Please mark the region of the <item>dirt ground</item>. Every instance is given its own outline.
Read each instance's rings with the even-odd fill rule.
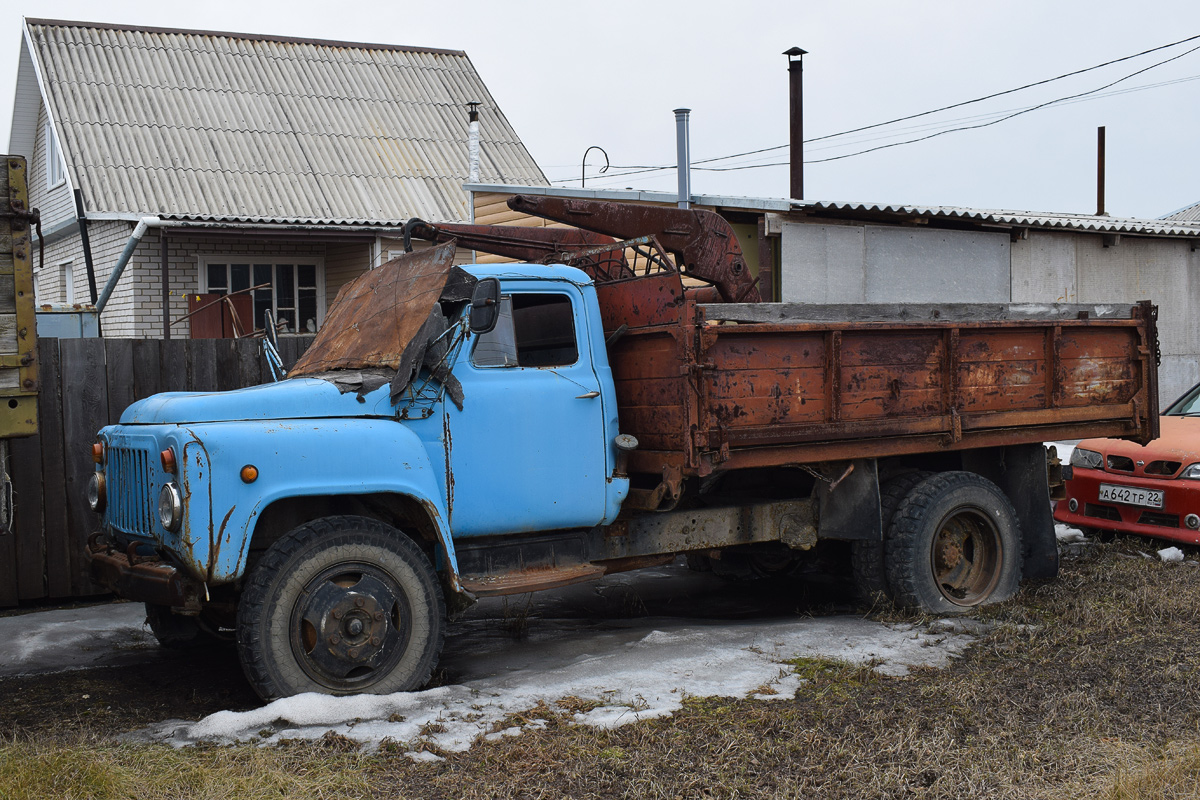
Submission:
[[[1059,580],[1028,584],[1013,601],[978,612],[993,628],[950,667],[893,678],[837,662],[798,660],[791,666],[809,681],[789,700],[692,699],[673,717],[603,730],[574,725],[567,706],[545,706],[528,712],[546,727],[419,763],[404,755],[405,747],[387,745],[369,753],[335,737],[313,744],[188,748],[119,744],[113,736],[170,717],[197,718],[215,710],[256,707],[232,653],[186,654],[136,668],[102,669],[0,680],[0,730],[11,732],[0,747],[0,797],[96,796],[395,797],[922,797],[935,798],[1200,797],[1200,596],[1200,552],[1187,550],[1188,563],[1166,564],[1153,557],[1154,542],[1129,538],[1110,544],[1070,545]],[[911,619],[893,612],[874,612],[879,619]]]

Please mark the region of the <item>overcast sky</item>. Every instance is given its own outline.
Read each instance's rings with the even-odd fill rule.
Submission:
[[[619,176],[617,166],[664,166],[675,161],[674,107],[692,108],[692,162],[785,145],[788,139],[786,48],[804,47],[806,137],[820,137],[988,95],[1200,35],[1200,2],[964,2],[752,2],[617,0],[591,3],[567,2],[316,3],[303,0],[281,3],[210,0],[194,3],[74,0],[7,1],[0,16],[0,135],[8,136],[23,16],[464,49],[535,159],[556,185],[579,186],[581,156],[591,144],[605,148],[614,168],[600,176],[604,160],[595,150],[589,158],[587,186],[675,190],[674,170]],[[1052,100],[1093,90],[1173,56],[1183,56],[1074,102],[1049,106],[994,125],[806,167],[805,198],[1092,213],[1096,196],[1096,127],[1107,127],[1107,207],[1110,214],[1154,218],[1200,200],[1200,49],[1199,39],[1074,77],[890,127],[808,144],[805,160],[838,156],[967,124],[974,125]],[[788,196],[788,167],[693,172],[694,193],[776,197]],[[787,162],[786,148],[701,166],[723,167]]]

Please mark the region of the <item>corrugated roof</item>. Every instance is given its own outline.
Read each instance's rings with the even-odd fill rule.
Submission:
[[[886,214],[934,219],[957,219],[1022,227],[1077,230],[1087,232],[1174,236],[1200,236],[1200,224],[1193,223],[1104,216],[977,209],[962,207],[932,206],[917,206],[852,202],[831,202],[823,201],[804,204],[810,209],[848,213],[865,213]]]
[[[1200,237],[1200,219],[1192,223],[1172,217],[1162,220],[1151,220],[1102,216],[1043,213],[942,206],[913,206],[909,205],[830,201],[807,201],[791,199],[717,196],[692,194],[692,204],[706,207],[755,211],[829,212],[853,216],[885,215],[968,221],[1018,227],[1061,229],[1091,232],[1173,236]],[[629,202],[673,203],[677,197],[675,193],[606,189],[583,189],[552,186],[529,189],[520,186],[480,183],[466,186],[473,191],[515,194],[525,193],[563,197],[599,199]]]
[[[464,52],[267,37],[244,34],[126,28],[91,23],[27,20],[27,31],[37,57],[64,154],[91,211],[105,213],[156,213],[236,219],[276,219],[374,223],[418,216],[435,222],[467,219],[467,101],[481,101],[481,174],[487,181],[545,186],[548,182],[507,121]]]
[[[1162,219],[1184,222],[1200,222],[1200,202],[1193,204],[1163,217]]]

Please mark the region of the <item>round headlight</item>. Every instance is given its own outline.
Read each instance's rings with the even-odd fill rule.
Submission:
[[[88,481],[86,489],[87,502],[90,508],[95,512],[100,513],[104,511],[106,504],[106,485],[105,476],[101,473],[94,471]]]
[[[178,530],[182,517],[182,498],[178,489],[174,483],[167,483],[162,488],[159,495],[158,512],[160,522],[165,529],[172,532]]]

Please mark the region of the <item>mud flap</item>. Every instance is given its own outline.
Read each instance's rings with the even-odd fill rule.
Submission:
[[[1034,443],[967,451],[963,453],[963,468],[987,478],[999,486],[1013,504],[1020,523],[1023,539],[1023,578],[1053,578],[1057,576],[1059,561],[1048,483],[1046,451],[1042,444]]]
[[[880,498],[876,459],[856,459],[848,462],[831,462],[821,465],[820,471],[825,479],[817,481],[815,493],[819,504],[818,538],[825,539],[858,540],[882,540]]]

